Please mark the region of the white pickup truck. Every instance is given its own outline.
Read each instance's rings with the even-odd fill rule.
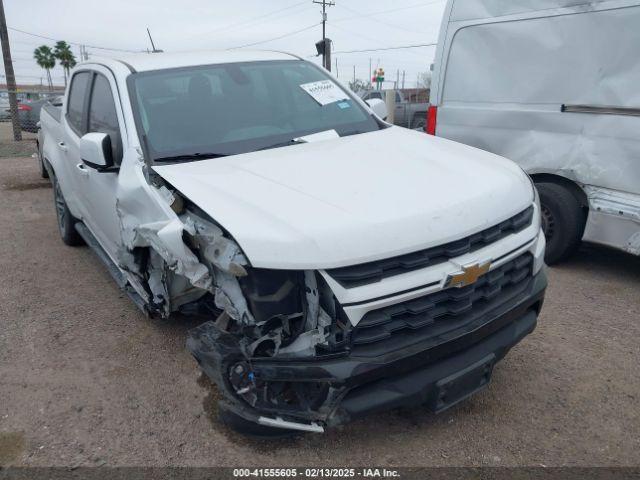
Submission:
[[[62,106],[46,105],[41,115],[40,157],[53,183],[56,210],[63,241],[71,246],[85,243],[95,250],[123,289],[149,316],[166,318],[176,312],[204,314],[206,322],[188,333],[187,348],[220,390],[222,418],[239,430],[256,434],[290,431],[319,431],[369,413],[404,405],[424,405],[438,413],[488,385],[494,364],[535,327],[546,289],[539,203],[530,179],[517,165],[498,156],[457,143],[386,124],[381,101],[362,102],[322,68],[284,52],[242,52],[143,54],[80,63],[73,71]]]

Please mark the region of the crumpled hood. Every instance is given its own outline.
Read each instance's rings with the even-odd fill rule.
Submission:
[[[239,244],[254,267],[292,269],[321,269],[345,266],[398,255],[426,248],[460,238],[498,223],[523,210],[533,201],[530,181],[516,164],[501,157],[454,142],[397,127],[392,127],[382,131],[214,159],[154,167],[155,171],[230,233]]]

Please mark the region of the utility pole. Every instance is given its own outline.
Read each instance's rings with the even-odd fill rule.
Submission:
[[[21,130],[18,117],[18,113],[16,93],[16,84],[14,71],[11,56],[6,20],[4,11],[3,0],[0,0],[0,40],[2,44],[2,49],[10,107],[10,112],[12,123],[14,140],[18,141],[22,140]]]
[[[370,83],[371,81],[370,86],[373,83],[372,78],[372,59],[370,56],[369,61],[369,76],[368,76]]]
[[[87,61],[89,57],[85,45],[80,45],[80,57],[81,61]]]
[[[356,78],[356,67],[357,66],[353,65],[353,83],[355,86]]]
[[[325,47],[323,53],[323,66],[329,71],[331,71],[330,48],[331,50],[330,39],[327,43],[326,32],[326,24],[327,18],[326,7],[335,5],[335,2],[331,0],[313,0],[313,3],[322,5],[322,41]]]
[[[405,87],[405,70],[403,70],[402,75],[402,88],[404,91]]]

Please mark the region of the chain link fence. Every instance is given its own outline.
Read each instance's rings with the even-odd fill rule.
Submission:
[[[57,89],[50,91],[17,89],[16,94],[18,105],[18,119],[22,131],[32,133],[37,132],[37,123],[39,120],[40,108],[47,102],[64,94],[63,90]],[[11,122],[11,114],[9,106],[9,91],[6,89],[0,89],[0,122]]]
[[[31,156],[35,151],[38,125],[41,109],[48,101],[53,101],[63,94],[63,89],[56,87],[52,90],[40,88],[19,88],[15,91],[17,99],[17,118],[22,134],[22,141],[18,142],[14,141],[12,122],[9,100],[9,92],[6,87],[0,89],[0,157],[15,156]]]

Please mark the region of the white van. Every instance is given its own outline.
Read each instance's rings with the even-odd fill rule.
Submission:
[[[547,237],[547,263],[554,263],[566,257],[581,240],[612,246],[640,256],[640,2],[625,0],[523,0],[513,1],[489,0],[449,0],[445,11],[435,60],[427,132],[477,147],[512,159],[530,174],[538,187],[542,203],[543,223]]]

